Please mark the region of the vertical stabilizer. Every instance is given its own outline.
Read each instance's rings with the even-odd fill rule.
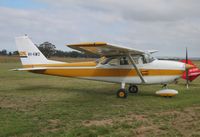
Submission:
[[[37,47],[31,40],[28,36],[22,36],[20,37],[16,37],[16,44],[20,57],[22,64],[23,65],[32,65],[34,66],[36,64],[59,64],[64,62],[54,61],[48,60]]]

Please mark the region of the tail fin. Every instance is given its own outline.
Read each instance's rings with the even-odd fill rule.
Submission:
[[[58,64],[63,63],[63,62],[48,60],[41,52],[36,46],[29,38],[28,36],[20,36],[22,37],[17,37],[15,38],[17,47],[20,57],[22,64],[23,65],[33,65],[34,67],[34,64]]]

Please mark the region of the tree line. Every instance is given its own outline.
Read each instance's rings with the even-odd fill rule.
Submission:
[[[39,45],[36,45],[39,49],[44,55],[45,56],[48,58],[55,56],[56,57],[66,57],[81,58],[97,58],[98,56],[90,54],[87,54],[75,51],[67,51],[57,50],[55,45],[49,42],[43,42],[43,43],[38,46]],[[7,49],[4,49],[0,51],[0,55],[4,56],[8,56],[19,55],[18,51],[11,52],[6,50]]]

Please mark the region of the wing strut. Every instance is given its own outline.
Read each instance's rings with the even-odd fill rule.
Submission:
[[[142,82],[142,83],[146,83],[142,75],[142,74],[136,65],[135,61],[133,59],[129,53],[128,56],[132,65],[133,65],[136,70],[136,71]]]

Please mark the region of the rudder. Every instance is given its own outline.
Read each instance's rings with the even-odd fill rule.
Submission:
[[[56,63],[61,63],[63,62],[56,61],[52,61],[47,59],[37,47],[31,40],[28,36],[20,36],[22,37],[17,37],[15,38],[16,42],[16,44],[19,54],[22,64],[23,65],[33,65],[34,67],[34,64],[48,64],[54,63],[58,64]]]

